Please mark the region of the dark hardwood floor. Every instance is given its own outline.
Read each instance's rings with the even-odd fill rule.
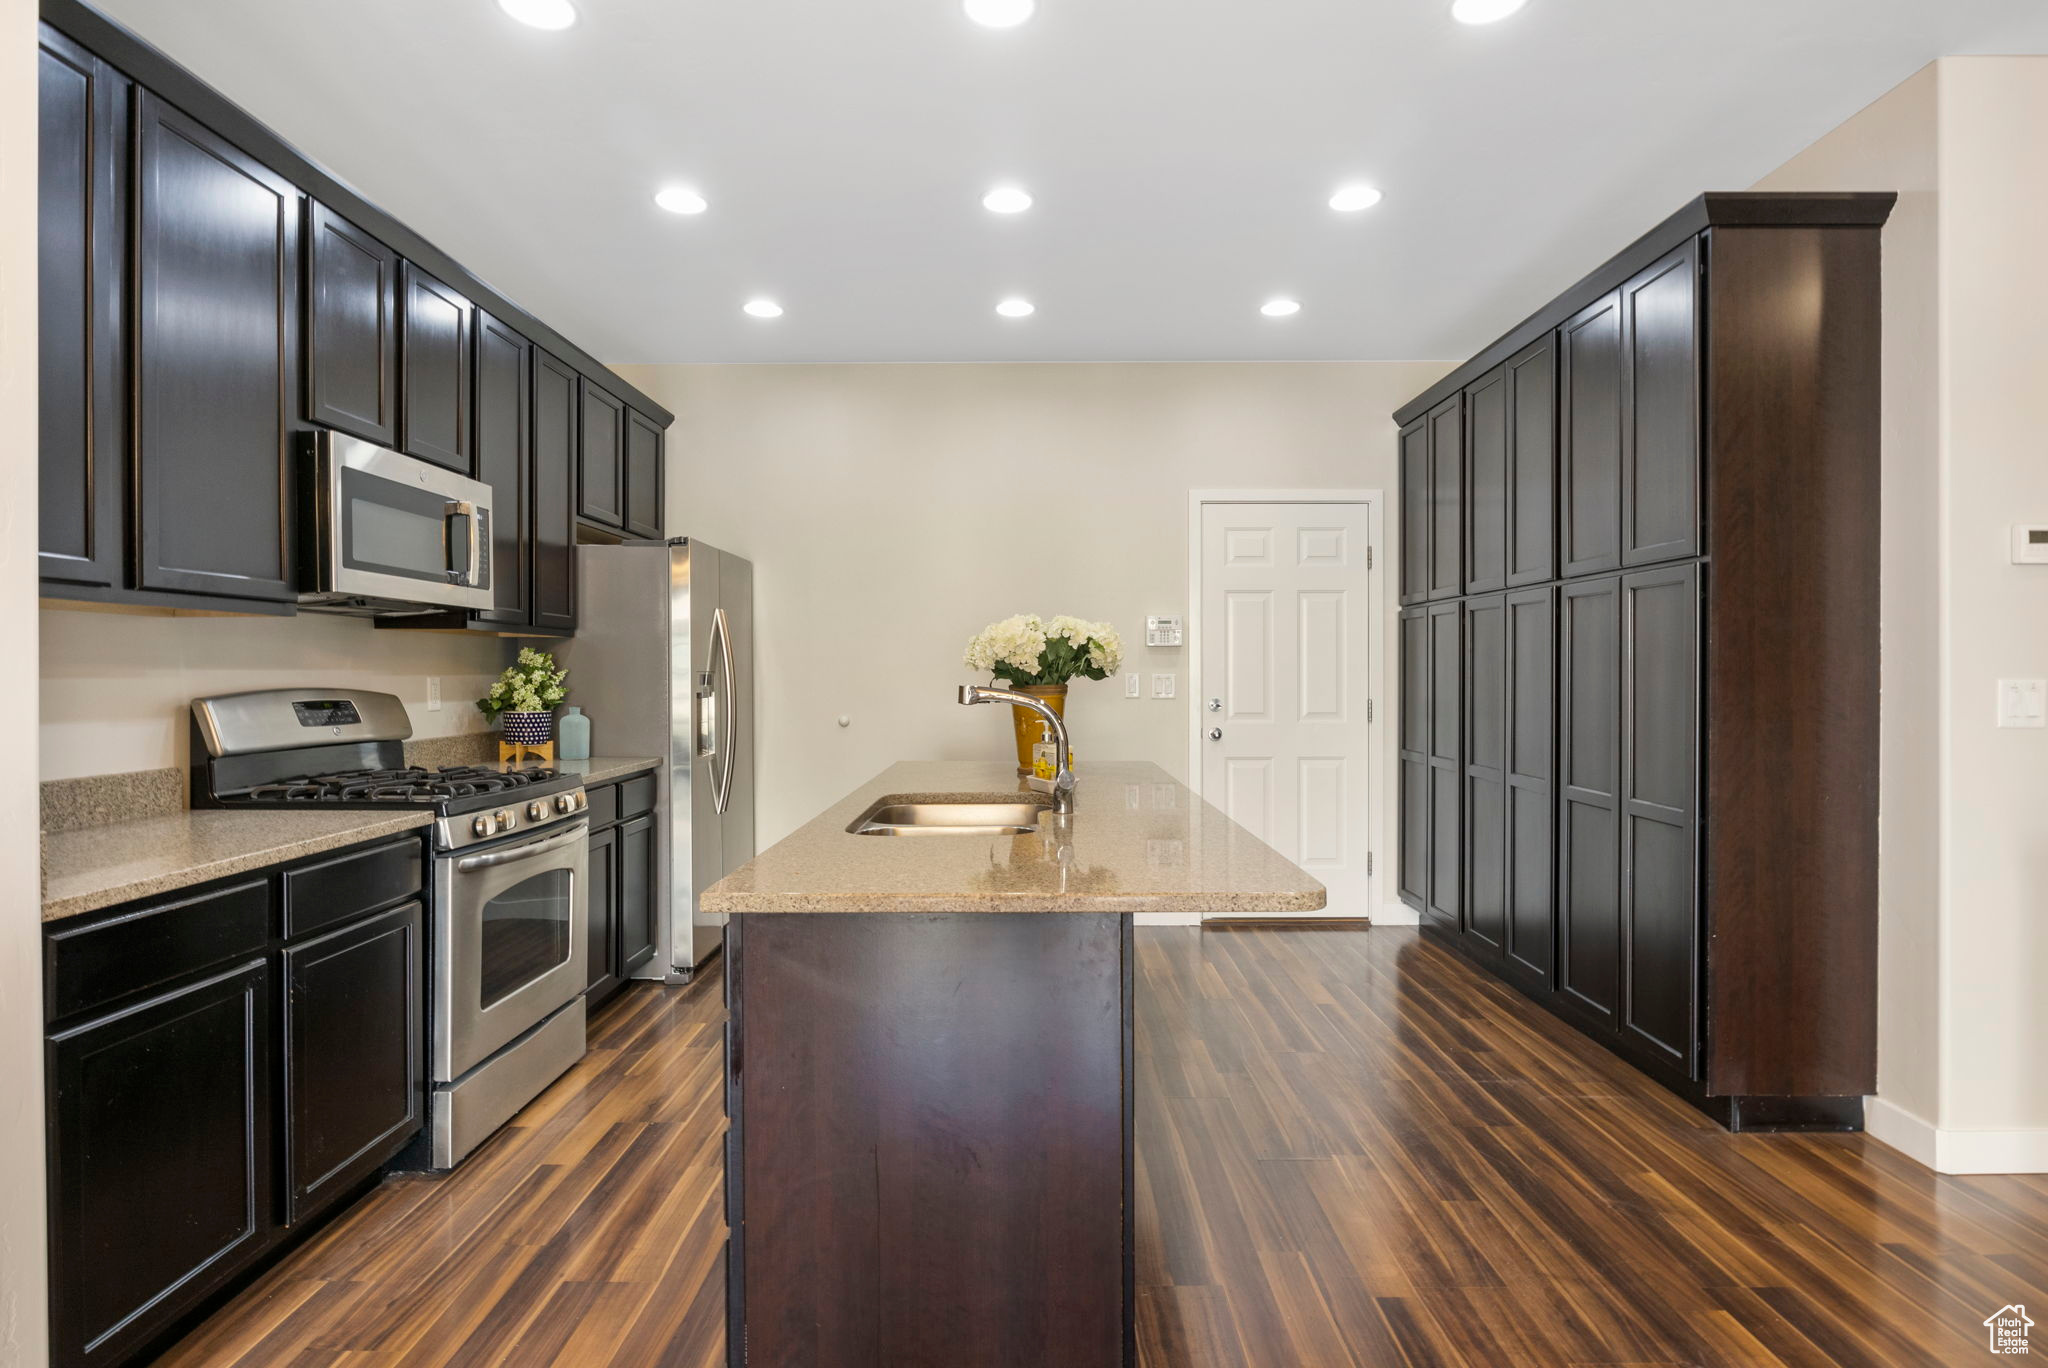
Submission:
[[[1980,1320],[2011,1301],[2048,1306],[2048,1178],[1940,1178],[1863,1136],[1730,1135],[1532,1006],[1406,929],[1197,932],[1138,930],[1139,1338],[1145,1368],[1427,1365],[1972,1365],[1988,1358]],[[711,1365],[723,1362],[720,985],[715,971],[689,990],[631,989],[593,1022],[591,1055],[452,1177],[392,1179],[160,1360],[165,1365]]]

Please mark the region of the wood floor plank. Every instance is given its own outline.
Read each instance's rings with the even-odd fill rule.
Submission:
[[[2009,1301],[2048,1303],[2048,1178],[1937,1176],[1862,1135],[1731,1135],[1520,997],[1408,930],[1139,929],[1136,1012],[1138,1337],[1143,1368],[1597,1368],[1682,1364],[1702,1368],[1896,1368],[1983,1362],[1979,1319]],[[588,1056],[452,1176],[391,1178],[159,1360],[168,1368],[539,1368],[717,1368],[724,1363],[722,989],[717,963],[689,989],[634,985],[592,1019]]]

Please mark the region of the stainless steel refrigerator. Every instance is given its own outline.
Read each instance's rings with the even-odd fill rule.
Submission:
[[[698,905],[703,890],[754,856],[752,563],[685,537],[672,541],[580,546],[577,553],[577,635],[556,647],[557,660],[570,671],[569,694],[591,718],[593,756],[664,756],[658,804],[657,956],[636,975],[685,983],[721,940],[724,916],[704,914]]]

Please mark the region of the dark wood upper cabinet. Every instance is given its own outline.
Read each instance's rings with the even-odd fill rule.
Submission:
[[[1492,959],[1503,952],[1508,910],[1508,872],[1506,834],[1507,702],[1505,600],[1498,594],[1468,600],[1464,628],[1465,745],[1463,933],[1471,951]]]
[[[1399,441],[1401,503],[1400,518],[1401,557],[1400,570],[1400,604],[1407,605],[1424,601],[1428,595],[1429,563],[1430,496],[1428,455],[1429,429],[1427,419],[1419,419],[1401,430]]]
[[[273,1222],[271,964],[259,959],[51,1036],[48,1042],[52,1359],[65,1368],[126,1363],[264,1248]]]
[[[122,584],[125,568],[123,525],[127,447],[125,376],[128,222],[128,82],[102,62],[46,26],[40,30],[38,119],[39,521],[40,576],[47,581],[106,587]]]
[[[1428,489],[1430,530],[1427,593],[1432,600],[1460,595],[1464,582],[1464,503],[1462,474],[1465,456],[1463,436],[1463,410],[1461,400],[1455,396],[1429,413]]]
[[[1506,551],[1506,585],[1513,588],[1545,582],[1556,576],[1557,430],[1557,350],[1554,337],[1547,334],[1505,364],[1508,415]]]
[[[400,262],[396,253],[317,201],[307,201],[307,419],[391,448],[397,444],[400,346],[398,301]]]
[[[531,612],[532,450],[530,419],[531,345],[522,335],[480,311],[476,316],[475,370],[476,376],[475,423],[476,478],[492,487],[492,574],[495,606],[476,615],[479,621],[526,626]]]
[[[1492,371],[1464,392],[1465,487],[1467,514],[1465,522],[1466,541],[1464,591],[1469,594],[1491,593],[1505,587],[1508,522],[1509,424],[1506,377],[1503,371]]]
[[[1693,564],[1639,571],[1622,579],[1623,615],[1621,922],[1623,937],[1622,1029],[1692,1078],[1698,1067],[1699,954],[1697,790],[1699,645],[1698,572]]]
[[[1559,336],[1561,360],[1560,451],[1560,525],[1562,574],[1568,577],[1612,571],[1620,567],[1623,397],[1622,308],[1618,292],[1606,295],[1562,325]]]
[[[1461,684],[1464,659],[1462,633],[1464,604],[1456,600],[1432,604],[1428,609],[1427,630],[1429,661],[1429,890],[1423,911],[1446,930],[1455,933],[1461,929],[1462,909],[1461,891],[1463,752],[1463,694]]]
[[[1562,782],[1559,811],[1559,990],[1574,1007],[1610,1025],[1618,1008],[1620,987],[1619,830],[1621,641],[1620,580],[1606,577],[1564,584],[1560,610],[1559,759]]]
[[[581,518],[606,527],[623,530],[626,522],[625,472],[626,408],[623,402],[585,378],[581,383],[581,434],[579,458],[578,513]]]
[[[535,347],[532,351],[532,527],[529,550],[533,558],[532,593],[532,624],[537,628],[572,632],[577,624],[575,584],[576,458],[579,440],[578,373],[545,351]]]
[[[625,436],[626,531],[634,536],[660,540],[663,526],[664,432],[652,419],[628,408]]]
[[[422,908],[415,902],[285,949],[284,1091],[287,1221],[295,1222],[349,1190],[421,1127],[426,1096],[424,1078]]]
[[[472,306],[466,298],[407,261],[401,264],[401,441],[404,452],[467,475],[473,471],[472,394]]]
[[[1399,820],[1400,863],[1399,890],[1402,901],[1421,912],[1427,900],[1429,871],[1430,691],[1429,615],[1426,607],[1405,608],[1400,615],[1401,680],[1399,746],[1401,790]]]
[[[140,500],[137,581],[140,588],[278,601],[295,597],[289,448],[297,417],[300,200],[294,187],[170,105],[143,90],[137,94],[137,257],[135,457]]]
[[[1504,843],[1507,857],[1506,954],[1509,974],[1543,991],[1550,987],[1555,959],[1554,818],[1556,741],[1556,590],[1544,587],[1511,592],[1506,596],[1505,641],[1506,806]]]
[[[1691,240],[1623,287],[1621,295],[1625,342],[1621,477],[1621,563],[1632,566],[1697,555],[1700,422],[1699,383],[1698,241]]]

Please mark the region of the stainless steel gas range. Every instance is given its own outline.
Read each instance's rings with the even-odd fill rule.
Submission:
[[[451,1168],[584,1054],[588,860],[587,800],[578,778],[542,768],[465,767],[431,770],[405,766],[402,746],[412,728],[396,696],[362,690],[313,688],[263,691],[198,699],[192,704],[191,799],[193,807],[303,809],[429,807],[434,811],[430,1026],[430,1149],[433,1168]]]

